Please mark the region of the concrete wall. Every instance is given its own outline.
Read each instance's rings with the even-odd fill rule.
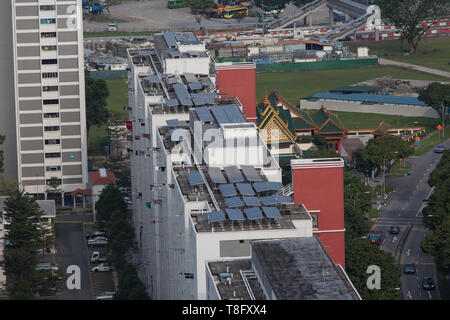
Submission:
[[[430,107],[425,107],[405,105],[381,104],[362,104],[359,102],[345,101],[325,100],[321,99],[317,101],[309,101],[305,99],[300,99],[300,105],[301,109],[320,109],[323,105],[327,110],[334,111],[355,112],[394,115],[414,117],[440,118],[440,117],[437,111]]]
[[[7,138],[0,147],[4,152],[4,172],[7,179],[17,181],[18,176],[17,163],[16,134],[15,102],[14,77],[14,58],[13,54],[12,23],[11,16],[12,12],[11,5],[11,1],[0,1],[0,85],[0,134]]]

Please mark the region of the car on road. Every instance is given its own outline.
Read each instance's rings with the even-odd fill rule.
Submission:
[[[38,271],[51,270],[56,271],[58,270],[58,266],[54,263],[46,262],[42,262],[44,263],[40,263],[35,266],[35,270]]]
[[[106,253],[101,252],[97,251],[94,251],[91,256],[90,262],[95,264],[107,262],[108,261],[108,257]]]
[[[407,274],[414,274],[416,271],[415,265],[412,263],[406,263],[404,267],[404,273]]]
[[[132,202],[130,198],[128,197],[123,197],[124,201],[128,204],[126,205],[132,205]]]
[[[108,272],[112,270],[110,266],[107,264],[105,263],[103,263],[98,265],[94,267],[93,266],[91,270],[94,272]]]
[[[399,226],[395,225],[392,225],[390,228],[390,229],[389,233],[395,235],[399,234],[400,233],[400,229]]]
[[[90,247],[107,247],[108,245],[108,241],[103,239],[96,239],[91,241],[90,242],[89,240],[87,245]]]
[[[97,232],[90,233],[85,235],[86,239],[92,239],[98,237],[106,237],[106,232],[102,231],[95,231]]]
[[[433,290],[435,287],[433,279],[430,277],[424,277],[423,280],[423,289],[426,290]]]
[[[112,300],[115,293],[114,291],[106,291],[108,292],[103,292],[99,294],[96,296],[96,300]]]
[[[373,230],[369,233],[368,238],[368,242],[370,243],[379,245],[381,241],[381,238],[382,232],[377,230]]]
[[[103,240],[107,241],[108,240],[107,237],[103,236],[98,236],[90,239],[88,239],[88,243],[91,242],[99,240]]]
[[[438,145],[434,150],[435,153],[443,153],[445,150],[445,146],[441,144],[442,145]]]

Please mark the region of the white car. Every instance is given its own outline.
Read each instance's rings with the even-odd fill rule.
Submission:
[[[107,291],[107,292],[100,293],[100,294],[96,296],[96,300],[112,300],[115,293],[116,292],[111,291]]]
[[[88,241],[88,244],[86,244],[90,247],[107,247],[109,242],[103,239],[95,239],[97,240]]]
[[[92,243],[100,240],[104,241],[108,241],[108,239],[106,237],[102,236],[98,236],[94,238],[88,240],[88,243]]]
[[[112,270],[110,266],[106,264],[102,263],[103,264],[100,264],[96,266],[91,269],[94,272],[108,272]]]

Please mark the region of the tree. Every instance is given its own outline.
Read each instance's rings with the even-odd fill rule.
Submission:
[[[213,0],[186,0],[185,3],[185,5],[191,9],[192,13],[197,13],[209,8],[213,8],[215,5],[215,1]]]
[[[85,81],[86,109],[86,115],[87,133],[89,137],[89,128],[94,125],[100,127],[101,125],[106,123],[109,118],[109,114],[107,108],[107,100],[106,100],[109,95],[109,91],[105,80],[101,79],[95,79],[86,77]]]
[[[395,264],[394,258],[391,253],[384,251],[377,246],[360,239],[354,239],[346,242],[346,271],[363,300],[391,300],[398,299],[401,294],[401,283],[400,279],[402,272],[400,267]],[[381,282],[380,289],[369,289],[367,286],[367,281],[370,275],[367,272],[368,267],[372,265],[378,266],[380,269]]]
[[[104,188],[102,192],[99,197],[99,200],[96,202],[95,207],[96,208],[99,226],[103,227],[108,225],[106,224],[111,220],[111,216],[113,212],[117,210],[121,212],[126,212],[127,208],[127,205],[123,198],[123,196],[119,189],[115,185],[111,184]]]
[[[124,257],[127,251],[133,246],[134,238],[134,230],[130,223],[127,219],[126,213],[122,212],[116,209],[111,216],[110,222],[107,228],[107,233],[110,237],[111,259],[114,266],[116,270],[123,270],[125,265],[126,261]]]
[[[34,297],[30,284],[25,280],[21,279],[16,281],[15,281],[12,287],[9,291],[9,298],[12,300],[29,300],[34,299]]]
[[[355,168],[359,171],[363,173],[365,177],[370,177],[371,174],[376,167],[377,166],[369,161],[364,161],[363,156],[362,158],[363,150],[364,149],[359,149],[354,151],[353,151],[352,155],[354,163],[355,163]]]
[[[144,286],[138,275],[135,267],[132,263],[128,262],[122,272],[119,272],[118,276],[119,280],[117,293],[114,295],[114,299],[121,300],[148,300],[149,298]]]
[[[285,5],[292,1],[290,0],[255,0],[254,2],[255,6],[263,9],[263,11],[267,12],[275,10],[279,12],[287,6]]]
[[[421,247],[423,251],[428,253],[434,256],[436,264],[447,272],[450,272],[450,215],[447,215],[440,225],[437,228],[436,232],[429,235],[421,242]]]
[[[37,257],[35,252],[22,248],[10,247],[6,247],[5,250],[4,265],[7,275],[15,278],[16,279],[20,279],[28,281],[30,283],[34,281],[35,275],[35,271],[34,269],[38,262]]]
[[[409,53],[416,53],[421,38],[425,33],[439,18],[449,12],[450,5],[448,0],[376,0],[375,4],[379,6],[381,10],[381,14],[389,23],[394,25],[401,30],[401,41],[406,40],[409,45]],[[425,22],[425,26],[421,25]]]
[[[445,109],[450,107],[450,84],[442,84],[437,82],[433,82],[435,83],[430,84],[427,88],[421,91],[418,98],[422,101],[436,110],[440,114],[443,128],[443,133],[445,129]]]

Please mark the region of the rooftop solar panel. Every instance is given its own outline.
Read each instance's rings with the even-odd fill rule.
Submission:
[[[188,174],[188,178],[189,184],[193,186],[196,185],[200,185],[204,183],[203,180],[202,176],[201,176],[200,172],[196,171],[197,172],[192,172]]]
[[[202,89],[202,86],[198,83],[189,83],[188,85],[190,90],[198,90]]]
[[[172,119],[170,120],[166,120],[166,122],[167,126],[172,127],[174,127],[179,126],[179,122],[178,119]]]
[[[248,181],[254,182],[258,182],[263,180],[262,179],[254,167],[250,166],[241,166],[241,168],[244,174]]]
[[[209,213],[208,214],[208,219],[209,223],[212,223],[226,220],[226,219],[225,215],[223,211],[214,211]]]
[[[214,116],[216,120],[219,124],[225,123],[229,123],[228,117],[222,107],[215,106],[210,109]]]
[[[243,196],[243,200],[246,206],[259,206],[261,205],[257,197],[251,196]]]
[[[171,58],[179,58],[181,55],[179,51],[175,49],[176,50],[172,50],[168,51],[169,54]]]
[[[237,168],[236,166],[230,166],[224,168],[226,174],[228,178],[231,183],[242,182],[244,181],[244,179],[240,172]]]
[[[161,83],[161,82],[160,78],[156,75],[150,75],[146,78],[148,79],[150,83]]]
[[[245,218],[242,213],[241,209],[231,209],[227,208],[225,210],[227,214],[229,219],[232,220],[236,221],[237,220],[245,220]]]
[[[164,32],[163,35],[163,37],[168,47],[175,47],[177,41],[173,33],[171,32]]]
[[[193,73],[185,73],[184,76],[187,82],[190,83],[198,83],[198,79],[196,77]]]
[[[275,191],[281,190],[283,187],[282,183],[278,182],[259,182],[257,183],[253,183],[253,186],[256,192]]]
[[[199,107],[195,109],[195,111],[200,121],[205,122],[209,122],[214,121],[214,120],[208,108],[206,107]],[[220,169],[219,170],[220,172]]]
[[[245,208],[244,211],[248,219],[251,220],[261,219],[264,218],[261,211],[258,207],[253,207],[251,208]]]
[[[166,105],[170,107],[177,106],[179,105],[179,103],[177,99],[170,99],[166,100]]]
[[[237,194],[236,190],[233,184],[221,184],[223,185],[219,185],[219,189],[223,197],[229,197],[236,196]]]
[[[178,99],[181,103],[181,100],[190,99],[191,97],[185,85],[180,83],[178,83],[173,85],[173,88],[175,92],[175,94]]]
[[[237,183],[236,186],[238,189],[241,195],[255,195],[255,193],[251,186],[251,184],[247,183]]]
[[[193,98],[197,97],[201,97],[199,98],[202,99],[203,104],[207,104],[212,105],[215,103],[215,94],[213,93],[191,93],[191,97]]]
[[[292,203],[292,198],[289,196],[264,196],[266,197],[261,197],[261,202],[262,200],[263,205],[271,205],[281,203]]]
[[[194,105],[199,106],[207,104],[207,99],[205,97],[201,96],[192,96],[192,98]]]
[[[213,167],[209,167],[208,169],[208,173],[213,183],[220,184],[227,183],[227,181],[223,175],[220,169],[221,168]]]
[[[228,197],[230,198],[225,198],[226,205],[231,208],[235,207],[239,207],[243,206],[243,204],[242,200],[238,197]]]
[[[279,219],[283,217],[282,216],[278,209],[275,207],[267,207],[263,206],[262,208],[267,218]]]
[[[247,121],[242,114],[235,105],[226,105],[228,106],[224,106],[223,108],[228,118],[229,122],[234,123],[238,123],[247,122]]]

